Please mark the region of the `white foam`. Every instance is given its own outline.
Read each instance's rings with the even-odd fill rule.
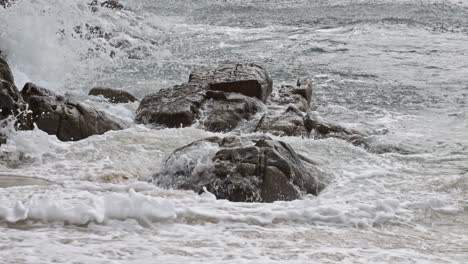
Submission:
[[[164,199],[145,196],[130,189],[128,193],[111,193],[100,196],[88,194],[80,199],[61,199],[53,195],[34,195],[24,205],[20,200],[15,204],[13,208],[0,207],[0,217],[4,220],[10,222],[15,222],[22,221],[27,219],[44,222],[59,222],[80,225],[87,224],[91,222],[102,223],[111,219],[125,220],[126,219],[134,219],[140,222],[145,223],[175,219],[175,211],[171,202]]]

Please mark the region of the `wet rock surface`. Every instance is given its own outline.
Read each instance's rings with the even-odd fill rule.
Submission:
[[[310,131],[306,129],[304,121],[304,116],[305,114],[293,106],[290,106],[283,112],[278,113],[272,112],[263,115],[256,127],[255,132],[270,133],[277,136],[308,136]]]
[[[7,62],[0,56],[0,121],[8,117],[13,115],[18,120],[17,125],[19,128],[28,127],[30,126],[24,116],[26,108],[26,104],[22,98],[20,93],[14,83],[14,79],[11,71]]]
[[[0,80],[14,84],[14,78],[9,66],[5,59],[0,55]],[[0,54],[3,54],[1,52],[0,50]]]
[[[213,137],[197,141],[174,151],[166,161],[164,171],[154,177],[155,183],[166,187],[192,190],[196,192],[202,192],[204,187],[218,198],[238,202],[270,202],[282,200],[292,200],[301,198],[305,194],[311,194],[316,195],[324,188],[319,179],[321,172],[315,168],[311,168],[310,164],[306,167],[304,163],[294,150],[286,143],[274,140],[262,135],[249,137],[230,136],[222,137]]]
[[[230,131],[237,127],[244,120],[250,119],[259,109],[258,101],[250,97],[235,93],[227,93],[211,91],[208,91],[206,97],[208,100],[204,103],[203,108],[205,108],[204,115],[205,115],[201,122],[206,129],[210,131],[219,132]]]
[[[134,102],[138,100],[136,97],[126,91],[104,87],[95,87],[90,90],[89,95],[98,96],[102,96],[112,103],[125,103]]]
[[[160,125],[168,127],[185,127],[190,126],[199,121],[202,128],[210,131],[219,132],[224,132],[233,130],[239,125],[241,121],[246,120],[253,116],[259,109],[261,102],[254,98],[235,93],[228,93],[217,91],[206,90],[206,86],[190,83],[186,83],[167,89],[161,90],[155,94],[147,96],[142,100],[137,111],[136,122],[147,124]]]
[[[264,102],[271,93],[272,91],[273,82],[265,68],[256,64],[251,63],[247,64],[227,64],[221,65],[213,69],[196,69],[190,74],[189,81],[191,83],[195,83],[207,87],[205,89],[226,92],[233,92],[242,94],[251,97],[256,97]]]
[[[154,94],[144,97],[137,110],[136,119],[137,122],[147,124],[161,125],[169,127],[184,127],[191,126],[199,116],[199,110],[205,99],[205,90],[199,86],[186,83],[187,84],[177,85],[168,89],[163,89]]]
[[[309,80],[304,81],[298,80],[296,86],[290,85],[283,85],[275,91],[269,99],[268,104],[274,106],[287,106],[285,107],[293,106],[302,112],[306,112],[310,109],[312,100],[312,84]]]
[[[0,0],[0,7],[7,8],[11,6],[15,1],[16,0]]]
[[[118,130],[124,128],[124,124],[118,120],[104,113],[84,104],[71,101],[44,88],[35,85],[31,83],[27,83],[21,92],[24,99],[29,105],[29,109],[32,111],[30,118],[37,124],[38,128],[46,132],[51,135],[56,135],[59,140],[66,141],[74,141],[86,138],[93,135],[102,134],[110,130]]]
[[[97,12],[99,8],[98,7],[100,6],[106,8],[112,9],[119,10],[123,9],[124,7],[119,1],[115,0],[110,0],[102,1],[94,0],[89,3],[88,4],[92,12]]]

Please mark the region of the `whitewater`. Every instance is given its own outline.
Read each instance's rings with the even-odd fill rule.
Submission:
[[[0,188],[0,263],[464,263],[468,263],[468,5],[467,1],[343,0],[318,1],[298,0],[202,0],[196,1],[122,0],[123,10],[101,8],[94,12],[86,0],[18,0],[7,9],[0,8],[0,48],[5,54],[20,89],[28,81],[76,99],[130,123],[129,128],[94,136],[78,141],[63,142],[41,130],[15,131],[9,127],[2,128],[8,135],[8,142],[0,146],[0,177],[33,177],[28,185]],[[299,200],[268,203],[237,203],[216,199],[213,194],[162,188],[151,183],[152,176],[159,172],[172,151],[196,140],[219,134],[205,131],[197,127],[158,129],[133,123],[138,103],[109,104],[105,99],[86,95],[93,86],[104,86],[125,89],[140,99],[151,93],[187,81],[190,72],[194,67],[239,61],[260,63],[269,71],[275,86],[294,83],[299,78],[310,78],[314,84],[314,99],[320,116],[349,128],[371,133],[372,148],[366,149],[337,138],[320,139],[270,136],[290,144],[296,151],[314,162],[326,175],[326,188],[317,196],[308,195]],[[208,146],[199,150],[201,154],[214,151]]]

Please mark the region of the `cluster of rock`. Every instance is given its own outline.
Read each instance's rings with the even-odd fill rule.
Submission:
[[[140,123],[171,127],[185,127],[198,123],[207,130],[217,132],[225,132],[233,130],[244,120],[248,120],[258,112],[272,89],[272,82],[265,69],[258,65],[252,64],[229,64],[212,70],[196,71],[191,74],[188,82],[168,89],[163,89],[156,93],[143,98],[137,111],[136,121]]]
[[[298,80],[296,85],[283,85],[273,93],[273,83],[266,70],[258,64],[226,64],[210,69],[197,69],[190,74],[188,82],[165,89],[144,97],[139,106],[135,122],[165,127],[186,127],[196,124],[201,128],[215,132],[226,132],[240,130],[244,132],[262,132],[280,136],[310,136],[312,132],[314,136],[323,137],[331,136],[345,138],[361,133],[343,127],[325,122],[319,119],[313,111],[312,83],[308,80]]]
[[[312,84],[307,80],[298,80],[296,85],[285,85],[273,91],[273,83],[267,71],[261,65],[250,64],[226,64],[212,68],[198,69],[191,73],[187,82],[167,89],[163,89],[142,99],[137,110],[135,122],[154,126],[173,128],[193,126],[215,132],[239,131],[248,133],[259,132],[256,136],[235,136],[213,137],[194,142],[173,152],[166,162],[162,172],[155,174],[154,181],[159,185],[172,188],[193,190],[201,193],[205,188],[219,198],[235,201],[254,202],[268,202],[297,199],[306,194],[317,195],[323,187],[320,180],[322,173],[315,165],[300,157],[287,143],[270,138],[262,133],[269,133],[279,136],[335,136],[345,138],[352,138],[360,133],[339,126],[323,122],[313,114],[313,105]],[[83,103],[77,102],[28,82],[20,92],[15,86],[13,76],[5,60],[0,58],[0,120],[12,115],[17,116],[17,129],[32,129],[34,123],[42,130],[64,141],[82,139],[90,136],[124,128],[123,122]],[[99,87],[92,89],[89,94],[106,98],[110,103],[125,103],[138,101],[129,92]],[[216,152],[207,152],[189,159],[194,149],[198,149],[209,143]],[[202,160],[204,164],[201,170],[198,163]]]
[[[46,132],[51,135],[56,135],[58,139],[65,141],[84,139],[92,135],[102,134],[110,130],[116,130],[124,128],[125,124],[121,121],[101,111],[82,103],[76,102],[65,97],[31,83],[27,83],[20,92],[15,85],[13,77],[6,61],[0,57],[0,121],[12,115],[16,117],[16,128],[20,130],[29,130],[34,128],[33,124],[36,124],[38,128]]]
[[[312,83],[307,80],[298,80],[295,86],[285,85],[273,92],[273,82],[264,68],[255,64],[226,64],[210,69],[198,69],[190,74],[188,82],[163,90],[143,98],[137,111],[136,122],[165,127],[183,127],[195,125],[206,130],[216,132],[227,132],[232,131],[269,133],[279,136],[317,136],[321,137],[334,136],[347,139],[360,133],[322,121],[312,112]],[[323,186],[320,180],[322,173],[318,168],[300,158],[288,144],[262,135],[254,137],[231,136],[208,138],[191,144],[175,151],[167,160],[163,172],[154,175],[154,180],[158,185],[178,189],[187,189],[202,193],[204,187],[217,197],[234,201],[265,202],[296,199],[305,194],[317,195]],[[214,144],[220,149],[215,153],[197,153],[196,158],[189,154],[207,143]],[[197,165],[201,159],[205,164],[201,170]],[[212,163],[211,167],[205,166]]]

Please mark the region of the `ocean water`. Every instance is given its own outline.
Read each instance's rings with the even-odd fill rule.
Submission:
[[[124,10],[100,9],[93,13],[85,0],[18,0],[8,9],[0,9],[0,48],[6,53],[19,87],[30,81],[89,104],[128,121],[133,120],[138,103],[111,105],[99,98],[86,96],[91,87],[101,85],[124,89],[139,97],[187,80],[191,69],[201,65],[214,65],[228,61],[256,62],[266,66],[276,86],[307,77],[314,81],[314,99],[320,116],[349,128],[368,133],[372,148],[367,150],[339,139],[304,139],[296,137],[277,138],[290,144],[298,152],[313,160],[326,174],[327,188],[318,196],[307,196],[300,200],[267,204],[235,203],[216,199],[209,193],[162,189],[147,182],[173,150],[195,140],[214,135],[196,127],[158,130],[139,125],[74,142],[63,142],[39,130],[15,132],[10,130],[7,144],[0,146],[0,175],[33,177],[47,180],[35,185],[0,188],[0,263],[468,263],[468,5],[466,1],[342,0],[318,1],[296,0],[202,0],[196,1],[122,0]]]

